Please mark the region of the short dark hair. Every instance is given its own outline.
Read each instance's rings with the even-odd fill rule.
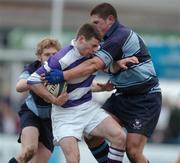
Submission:
[[[98,5],[93,8],[90,13],[90,16],[94,15],[98,15],[100,17],[105,20],[106,18],[107,20],[107,17],[111,15],[114,16],[115,19],[117,19],[117,13],[115,9],[111,4],[107,3],[102,3]]]
[[[96,27],[96,26],[92,24],[86,23],[87,24],[83,24],[79,29],[77,34],[77,38],[81,35],[83,35],[87,41],[88,40],[89,40],[93,37],[100,41],[101,41],[102,37],[99,31]]]

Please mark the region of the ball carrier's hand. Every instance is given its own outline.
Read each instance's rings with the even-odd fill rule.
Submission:
[[[68,97],[69,97],[67,92],[62,92],[54,101],[55,106],[56,105],[60,105],[60,106],[66,103],[68,99]]]

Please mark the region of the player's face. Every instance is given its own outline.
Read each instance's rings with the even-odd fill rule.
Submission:
[[[89,56],[93,54],[98,50],[99,44],[99,40],[97,40],[97,39],[93,37],[89,40],[86,40],[84,36],[80,36],[78,45],[78,49],[81,55],[85,56]]]
[[[41,62],[42,63],[48,60],[49,57],[53,55],[57,52],[57,49],[53,47],[49,47],[51,48],[47,48],[43,49],[43,51],[41,55],[40,54],[39,59]]]
[[[91,23],[93,23],[101,33],[103,35],[104,37],[104,35],[108,30],[110,27],[109,17],[105,20],[101,18],[97,15],[92,15],[90,19]]]

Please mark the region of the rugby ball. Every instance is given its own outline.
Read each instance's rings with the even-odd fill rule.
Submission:
[[[57,97],[58,96],[63,92],[65,92],[67,89],[67,83],[65,82],[61,83],[55,84],[47,84],[46,87],[48,91],[52,94]]]

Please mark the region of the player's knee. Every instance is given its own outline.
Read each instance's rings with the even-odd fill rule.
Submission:
[[[26,160],[30,160],[34,155],[37,151],[37,147],[35,145],[31,145],[27,147],[24,149],[24,159]]]
[[[116,130],[118,131],[114,133],[112,137],[111,143],[117,147],[121,147],[122,148],[120,149],[125,148],[126,140],[126,135],[124,131],[122,130]]]
[[[138,150],[139,149],[134,146],[128,145],[126,147],[126,152],[128,157],[130,161],[134,161],[139,160],[140,156],[141,158],[141,152]]]
[[[98,146],[102,144],[104,142],[104,138],[98,137],[93,136],[93,137],[88,138],[90,137],[86,138],[85,136],[85,141],[89,148],[93,148]]]

